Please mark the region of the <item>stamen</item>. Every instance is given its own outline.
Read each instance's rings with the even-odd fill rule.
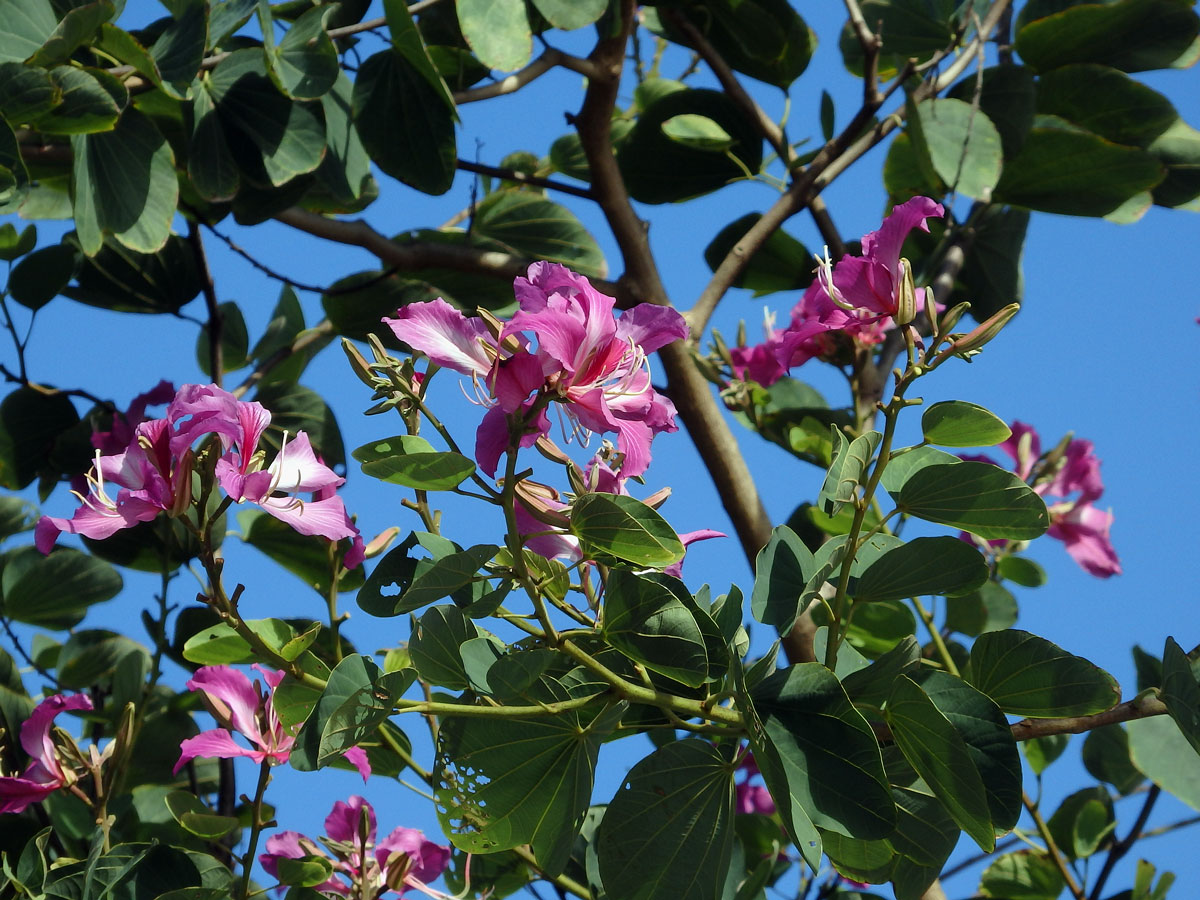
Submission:
[[[834,284],[833,277],[833,264],[830,258],[828,246],[824,245],[824,257],[813,254],[818,264],[817,273],[818,280],[833,303],[847,312],[855,311],[856,307],[847,301]]]

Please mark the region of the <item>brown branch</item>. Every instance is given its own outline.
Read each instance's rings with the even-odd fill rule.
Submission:
[[[622,284],[635,300],[670,305],[650,248],[646,228],[633,210],[612,151],[610,125],[620,83],[626,41],[632,28],[636,3],[631,0],[621,0],[622,25],[617,36],[600,40],[590,56],[602,76],[590,80],[576,123],[592,177],[593,193],[613,232],[626,266]],[[749,470],[713,394],[694,363],[687,342],[676,342],[658,351],[667,376],[668,392],[708,470],[750,564],[770,536],[770,523]]]
[[[1161,788],[1157,785],[1152,785],[1133,825],[1129,833],[1124,837],[1111,845],[1100,873],[1089,896],[1089,900],[1100,900],[1103,889],[1117,862],[1126,855],[1142,834],[1151,812],[1161,793]]]
[[[332,324],[328,319],[324,319],[312,328],[304,330],[289,344],[281,348],[267,358],[259,362],[254,369],[231,393],[240,398],[259,383],[273,368],[286,359],[333,335],[334,331]]]
[[[513,93],[556,67],[566,68],[593,79],[601,75],[590,60],[573,56],[552,48],[547,48],[538,58],[521,70],[490,84],[454,93],[455,103],[459,105]]]
[[[456,167],[460,170],[515,182],[519,184],[546,188],[586,199],[594,199],[590,189],[528,174],[519,171],[491,166],[472,162],[459,158],[456,162]]]
[[[863,106],[878,106],[882,100],[878,87],[878,63],[882,42],[881,38],[868,25],[856,0],[844,0],[851,26],[863,52],[864,81]]]

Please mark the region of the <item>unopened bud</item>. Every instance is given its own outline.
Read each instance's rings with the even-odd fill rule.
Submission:
[[[348,338],[342,338],[342,347],[348,359],[353,373],[368,387],[375,389],[375,378],[370,366],[354,344]]]
[[[365,545],[364,552],[364,557],[369,559],[377,556],[385,552],[398,535],[400,529],[396,526],[392,526],[382,532]]]
[[[900,258],[901,279],[897,289],[896,304],[896,311],[893,317],[896,325],[906,325],[914,320],[916,313],[916,294],[911,263],[905,258]]]
[[[942,318],[936,329],[936,333],[939,337],[950,333],[964,313],[970,309],[971,305],[969,302],[961,302],[950,309]]]
[[[969,333],[955,341],[950,348],[951,352],[958,355],[964,355],[978,351],[998,335],[1008,322],[1020,310],[1020,304],[1013,303],[1004,307],[990,317]]]

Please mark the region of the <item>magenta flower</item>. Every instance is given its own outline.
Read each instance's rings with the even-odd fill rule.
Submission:
[[[336,541],[347,537],[354,541],[343,562],[350,569],[362,561],[363,541],[334,490],[345,481],[316,458],[306,433],[300,432],[283,446],[269,466],[259,445],[271,415],[260,403],[242,401],[214,385],[184,385],[171,400],[164,419],[139,422],[124,452],[106,455],[98,448],[95,466],[87,476],[88,494],[78,493],[82,505],[70,520],[45,516],[39,522],[34,536],[39,549],[47,554],[62,531],[101,540],[138,523],[153,520],[160,512],[181,515],[190,499],[193,443],[212,434],[218,435],[224,453],[215,466],[218,483],[235,502],[253,502],[300,533]],[[165,382],[133,404],[130,415],[140,415],[147,403],[159,402],[167,386]],[[107,447],[119,433],[115,430],[103,434],[101,442]],[[115,498],[108,492],[113,485],[118,489]],[[312,500],[301,499],[298,494],[312,494]]]
[[[147,406],[158,406],[167,404],[175,397],[176,392],[172,382],[161,380],[154,388],[135,397],[124,413],[114,415],[109,431],[97,431],[92,434],[91,441],[94,448],[101,451],[107,456],[122,452],[134,438],[134,431],[146,418],[145,414]]]
[[[265,761],[273,765],[284,763],[289,759],[296,737],[285,729],[273,706],[273,694],[286,673],[269,670],[254,663],[251,667],[261,674],[267,685],[266,692],[258,681],[253,682],[242,672],[225,665],[201,667],[187,683],[189,690],[203,692],[211,713],[223,727],[209,730],[183,741],[180,746],[181,754],[174,768],[175,774],[193,758],[224,758],[247,757],[260,764]],[[365,782],[371,771],[365,751],[355,746],[343,754],[359,771]],[[236,731],[248,740],[252,747],[244,747],[234,741],[231,731]]]
[[[1110,538],[1113,514],[1094,506],[1104,489],[1100,473],[1100,461],[1095,454],[1092,442],[1085,440],[1070,440],[1053,472],[1041,472],[1041,441],[1032,426],[1014,420],[1010,427],[1013,435],[999,446],[1013,461],[1015,474],[1026,480],[1033,478],[1033,489],[1046,501],[1051,519],[1048,535],[1063,542],[1069,555],[1087,572],[1097,577],[1110,577],[1123,571]],[[986,456],[974,456],[979,461],[994,462]]]
[[[0,813],[19,813],[31,804],[42,801],[50,794],[74,781],[73,773],[63,768],[50,735],[50,730],[57,715],[68,710],[90,710],[94,707],[88,695],[79,694],[72,696],[54,695],[40,702],[20,728],[20,744],[32,760],[21,776],[0,776]]]
[[[320,892],[373,900],[391,892],[401,897],[411,889],[438,899],[447,896],[427,886],[444,872],[450,861],[450,849],[426,839],[420,830],[398,827],[376,844],[377,827],[374,809],[363,797],[351,796],[348,803],[337,801],[325,821],[326,837],[321,840],[332,854],[333,877],[314,888]],[[277,878],[280,858],[299,859],[309,855],[326,856],[314,841],[296,832],[286,831],[270,837],[266,843],[266,852],[258,858],[265,871]]]
[[[580,433],[616,433],[624,476],[640,476],[650,462],[650,443],[657,433],[676,430],[674,405],[651,386],[647,355],[688,334],[686,323],[677,311],[645,302],[613,318],[614,299],[595,290],[586,279],[561,265],[537,262],[530,266],[527,277],[518,277],[513,285],[521,310],[495,335],[481,319],[469,319],[442,300],[404,306],[394,318],[384,318],[396,336],[440,365],[470,376],[479,388],[481,401],[491,406],[476,434],[476,460],[486,473],[494,476],[500,457],[512,446],[527,447],[550,430],[545,410],[550,401],[558,403]],[[536,335],[535,347],[526,332]]]
[[[760,784],[750,783],[760,773],[752,753],[747,751],[738,766],[738,771],[744,776],[735,782],[735,812],[746,814],[751,813],[766,815],[773,815],[776,811],[776,806],[768,790]]]

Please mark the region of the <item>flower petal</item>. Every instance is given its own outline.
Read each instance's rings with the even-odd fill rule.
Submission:
[[[17,776],[0,777],[0,814],[20,813],[30,805],[41,801],[60,787],[60,783],[41,783]]]
[[[273,477],[273,489],[287,493],[312,492],[343,484],[345,480],[318,459],[305,432],[298,432],[281,450],[268,469]]]
[[[212,701],[217,701],[228,710],[229,722],[233,727],[262,749],[266,749],[258,723],[258,715],[261,710],[263,701],[248,677],[243,672],[226,665],[200,667],[186,685],[190,691],[202,690]]]
[[[195,758],[225,758],[248,757],[259,764],[269,755],[261,750],[252,750],[241,746],[234,742],[231,733],[223,729],[213,729],[184,740],[180,745],[181,756],[173,768],[173,773],[177,773],[186,763]]]
[[[625,311],[618,319],[616,336],[618,340],[629,341],[639,346],[647,353],[652,353],[664,346],[677,340],[685,340],[689,335],[690,331],[686,321],[680,313],[672,308],[650,303],[641,303]]]
[[[258,502],[262,509],[274,517],[286,523],[302,535],[318,535],[334,541],[344,538],[353,538],[359,535],[358,529],[349,521],[342,498],[335,496],[320,500],[304,501],[290,497],[268,497]]]
[[[343,755],[346,760],[356,767],[364,781],[365,784],[372,772],[371,766],[366,751],[360,747],[356,746],[345,751]]]
[[[409,304],[399,309],[395,318],[384,317],[382,321],[387,324],[398,338],[425,355],[440,366],[452,369],[463,374],[483,376],[490,370],[496,341],[480,318],[468,318],[459,310],[440,297],[432,301]]]
[[[368,828],[367,843],[373,843],[376,835],[376,818],[372,805],[359,795],[352,795],[347,802],[337,801],[324,823],[327,837],[335,841],[357,843],[359,828],[364,809],[367,818]]]

